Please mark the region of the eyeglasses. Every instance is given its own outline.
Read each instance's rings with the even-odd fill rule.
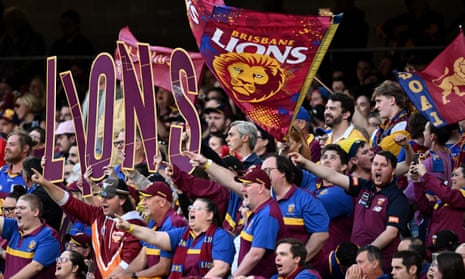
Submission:
[[[15,210],[17,208],[15,207],[1,207],[2,212],[11,212]]]
[[[264,168],[262,169],[269,177],[270,175],[272,170],[276,169],[278,168],[269,167],[268,168]]]
[[[65,263],[69,261],[70,261],[70,259],[65,257],[57,257],[56,260],[57,263]]]
[[[197,211],[202,210],[208,211],[208,210],[199,206],[195,206],[191,205],[187,207],[189,208],[188,209],[189,211],[193,210]]]
[[[113,142],[114,147],[118,148],[121,144],[122,147],[124,143],[124,141],[117,141]]]

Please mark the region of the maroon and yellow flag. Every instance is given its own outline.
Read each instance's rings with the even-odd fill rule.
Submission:
[[[397,72],[396,77],[402,87],[406,92],[414,105],[434,126],[439,127],[454,123],[461,120],[465,119],[465,110],[461,108],[465,107],[465,37],[461,29],[459,34],[449,46],[444,50],[422,71],[410,73],[411,72]]]
[[[302,16],[259,12],[224,6],[215,6],[205,26],[201,39],[200,51],[205,60],[208,67],[237,106],[253,121],[277,139],[282,140],[286,137],[291,123],[302,102],[327,50],[336,30],[341,16]]]
[[[150,53],[152,64],[154,84],[166,90],[171,91],[170,66],[170,57],[174,49],[157,46],[150,46]],[[128,50],[131,59],[137,72],[137,76],[140,80],[140,74],[138,64],[139,64],[138,43],[140,44],[131,32],[128,27],[123,27],[119,33],[118,40],[123,42]],[[204,64],[204,60],[200,53],[188,52],[189,55],[192,61],[196,72],[197,82],[198,83],[201,77]],[[117,72],[117,77],[120,81],[122,78],[122,71],[123,71],[120,53],[116,48],[115,55],[115,60]]]

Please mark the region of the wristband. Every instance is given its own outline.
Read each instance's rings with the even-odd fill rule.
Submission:
[[[132,233],[134,230],[134,225],[132,224],[130,224],[129,229],[127,231],[128,233]]]
[[[212,161],[211,159],[208,159],[206,163],[202,165],[202,167],[204,170],[208,170],[211,166],[213,162]]]

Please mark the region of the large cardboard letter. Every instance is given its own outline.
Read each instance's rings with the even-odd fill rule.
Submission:
[[[109,165],[112,155],[113,125],[114,105],[116,85],[116,67],[113,59],[111,55],[107,53],[102,53],[97,56],[92,65],[89,87],[89,104],[87,122],[86,160],[86,166],[93,166],[92,180],[101,180],[104,176],[104,167]],[[97,137],[98,133],[97,129],[98,123],[98,119],[103,116],[98,114],[99,101],[98,99],[100,78],[105,78],[105,94],[104,119],[104,126],[103,137],[101,146],[97,146]],[[81,168],[81,172],[84,173],[85,169]],[[82,167],[82,158],[81,165]]]
[[[196,74],[193,63],[187,52],[183,49],[177,48],[171,53],[171,73],[172,91],[178,108],[190,129],[190,141],[187,147],[189,151],[200,153],[201,135],[201,130],[200,121],[197,110],[191,101],[188,94],[197,95],[198,93]],[[172,125],[170,130],[169,151],[169,159],[172,164],[176,164],[181,170],[188,172],[192,171],[193,169],[187,157],[181,155],[181,138],[184,127]],[[184,85],[186,86],[187,91],[186,93]]]
[[[46,86],[47,90],[46,107],[46,140],[45,145],[46,145],[44,154],[46,162],[44,168],[44,177],[53,182],[59,182],[63,180],[64,158],[54,159],[55,141],[55,137],[54,133],[55,129],[56,97],[56,64],[57,56],[47,58],[47,75]]]
[[[125,130],[125,158],[121,166],[126,169],[134,169],[136,122],[137,121],[144,147],[149,170],[154,172],[155,166],[152,159],[158,150],[157,141],[157,136],[155,100],[154,83],[152,77],[152,71],[149,44],[138,44],[138,49],[139,53],[141,80],[139,81],[136,76],[136,71],[125,45],[122,41],[117,42],[119,52],[121,57],[123,82],[123,91],[125,106],[125,121],[126,125]]]

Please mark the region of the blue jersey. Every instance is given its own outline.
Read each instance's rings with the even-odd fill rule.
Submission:
[[[17,184],[22,185],[24,188],[26,184],[21,174],[19,173],[10,173],[9,170],[10,165],[4,165],[0,170],[0,192],[3,192],[8,193],[12,192],[12,186]]]
[[[19,230],[16,220],[7,218],[5,218],[2,234],[2,237],[9,240],[6,251],[5,268],[5,278],[8,278],[19,272],[21,269],[32,261],[35,261],[44,266],[44,269],[33,278],[52,278],[55,271],[54,266],[56,258],[60,256],[60,251],[61,247],[58,234],[54,229],[45,224],[43,224],[30,234],[22,235]]]
[[[293,274],[284,278],[288,279],[321,279],[321,277],[315,272],[309,269],[304,269],[302,270],[296,274]],[[285,277],[280,277],[279,274],[277,274],[273,276],[272,275],[271,279],[276,279],[283,278]]]
[[[276,242],[280,239],[287,236],[281,211],[276,201],[270,197],[268,200],[253,211],[243,229],[240,235],[240,249],[238,259],[239,266],[243,259],[252,247],[262,248],[266,250],[265,254],[254,268],[248,275],[262,276],[268,278],[277,272],[275,264],[269,264],[274,262],[275,255],[274,250]]]
[[[302,175],[302,179],[300,185],[298,186],[304,189],[305,189],[311,193],[314,193],[316,189],[316,185],[317,185],[319,179],[317,176],[310,172],[304,169],[301,169]]]
[[[345,192],[343,188],[333,185],[329,186],[323,186],[318,188],[315,193],[319,199],[322,203],[327,212],[330,219],[333,219],[342,216],[349,216],[353,214],[354,207],[353,204],[353,198]]]
[[[201,250],[205,237],[205,233],[203,233],[194,238],[192,233],[185,244],[188,249],[184,264],[181,268],[183,276],[195,276],[200,275],[201,263],[200,258]],[[233,240],[232,236],[222,228],[217,228],[213,236],[212,247],[212,260],[220,260],[231,265],[234,257],[235,251]],[[167,231],[170,239],[170,244],[172,249],[179,246],[185,231],[189,229],[187,226],[183,228],[177,228]],[[173,254],[177,254],[175,250]]]
[[[324,207],[323,207],[322,203],[305,190],[294,186],[293,186],[284,197],[278,201],[281,212],[283,216],[284,224],[290,237],[296,238],[304,243],[306,243],[309,237],[313,233],[328,232],[329,218]],[[276,199],[274,193],[272,193],[273,198]]]
[[[154,230],[159,231],[168,231],[178,227],[183,227],[187,225],[185,219],[181,216],[177,214],[174,210],[170,210],[170,211],[166,213],[166,217],[162,222],[161,226],[157,227],[155,222],[152,220],[149,222],[148,227]],[[160,256],[171,259],[173,257],[174,251],[168,251],[160,250],[158,246],[149,243],[141,240],[141,245],[146,248],[146,266],[151,266],[157,264],[159,261]]]

